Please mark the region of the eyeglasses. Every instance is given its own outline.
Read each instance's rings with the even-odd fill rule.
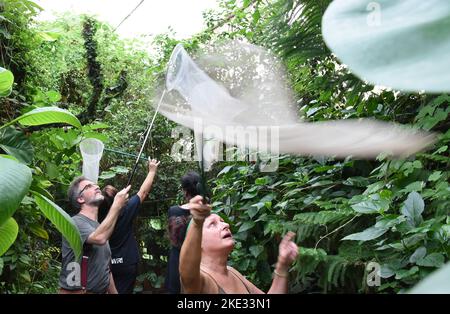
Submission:
[[[92,187],[98,187],[98,185],[96,184],[88,184],[80,191],[78,196],[80,197],[83,192],[88,189]]]

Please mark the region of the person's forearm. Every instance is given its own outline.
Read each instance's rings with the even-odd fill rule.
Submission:
[[[278,262],[275,269],[273,281],[271,287],[268,292],[268,294],[283,294],[288,292],[288,267],[280,265]]]
[[[201,288],[200,266],[201,260],[201,252],[202,232],[203,222],[199,222],[199,224],[193,220],[181,249],[179,266],[180,276],[186,293],[198,293]]]
[[[142,203],[149,193],[152,187],[154,179],[156,174],[156,170],[151,170],[147,175],[146,179],[144,181],[141,186],[139,191],[138,194],[141,199],[141,201]]]
[[[90,235],[88,239],[88,243],[100,245],[105,245],[109,238],[110,238],[113,231],[120,212],[120,208],[119,208],[113,203],[106,217],[96,230]]]

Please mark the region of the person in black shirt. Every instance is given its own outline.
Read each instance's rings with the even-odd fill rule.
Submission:
[[[189,172],[181,178],[181,186],[183,190],[184,198],[186,203],[180,206],[178,205],[170,207],[168,214],[168,222],[169,236],[171,244],[171,248],[169,254],[168,265],[165,284],[167,291],[171,294],[180,294],[180,289],[179,262],[180,250],[185,237],[186,230],[191,217],[188,205],[190,199],[198,194],[197,185],[200,180],[200,176],[195,172]]]
[[[109,243],[111,250],[111,269],[116,288],[119,294],[132,294],[136,280],[139,260],[139,251],[138,244],[133,233],[133,222],[137,216],[141,205],[146,198],[150,191],[160,162],[155,159],[149,159],[148,168],[149,170],[146,178],[140,188],[137,194],[132,196],[129,200],[127,204],[122,210],[110,239]],[[104,201],[100,207],[99,214],[99,222],[107,214],[117,192],[117,189],[108,184],[102,191],[104,197]]]

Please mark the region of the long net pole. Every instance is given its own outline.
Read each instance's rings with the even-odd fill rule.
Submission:
[[[166,91],[166,89],[164,89],[152,119],[147,129],[145,137],[139,153],[136,159],[133,169],[129,178],[126,186],[130,185],[136,171],[139,160],[140,159],[144,149],[153,125],[161,104]]]

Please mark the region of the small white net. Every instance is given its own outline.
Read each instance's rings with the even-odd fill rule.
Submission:
[[[100,161],[103,153],[104,145],[100,140],[92,138],[88,138],[83,140],[80,144],[80,150],[82,157],[83,161],[82,172],[83,176],[95,183],[98,181]]]

